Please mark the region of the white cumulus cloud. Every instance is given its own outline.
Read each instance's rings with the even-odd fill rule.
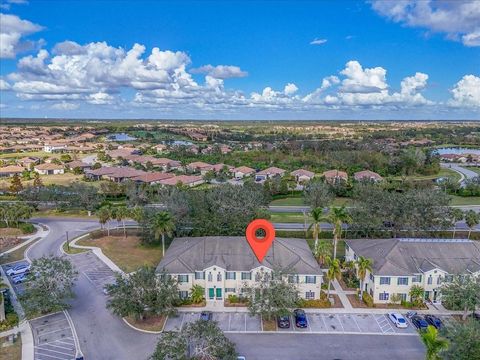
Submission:
[[[480,108],[480,77],[472,75],[465,75],[461,80],[456,83],[451,91],[452,95],[452,99],[449,101],[449,105],[459,107],[471,107]]]
[[[21,19],[15,15],[0,13],[0,58],[14,58],[18,52],[29,50],[35,47],[36,43],[32,41],[24,41],[23,38],[28,35],[38,32],[43,29],[42,26],[33,23],[27,20]]]
[[[219,79],[238,78],[244,77],[248,76],[248,72],[241,70],[241,68],[237,66],[227,65],[219,65],[215,66],[208,64],[210,65],[205,65],[201,67],[191,70],[192,73],[203,73],[215,78]]]

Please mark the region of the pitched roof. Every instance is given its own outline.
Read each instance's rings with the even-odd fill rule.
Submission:
[[[384,179],[377,173],[369,170],[364,170],[362,171],[361,171],[354,173],[354,177],[356,180],[367,179],[373,179],[380,180]]]
[[[331,170],[323,172],[323,176],[326,178],[341,178],[348,179],[348,175],[346,172],[337,170]]]
[[[203,181],[203,178],[201,176],[189,175],[182,175],[178,176],[174,176],[164,180],[158,181],[162,184],[165,185],[170,185],[174,186],[178,184],[179,183],[186,185],[200,181]]]
[[[354,240],[346,240],[346,244],[358,255],[364,256],[373,260],[373,266],[374,274],[379,275],[389,275],[393,276],[410,275],[430,270],[434,268],[438,268],[443,270],[450,274],[455,274],[480,271],[480,245],[473,241],[458,239],[358,239]]]
[[[255,172],[255,169],[245,166],[242,166],[235,168],[230,171],[235,172],[240,172],[246,174],[252,173]]]
[[[286,171],[286,170],[276,167],[270,167],[268,168],[258,172],[257,175],[280,175],[285,173]]]
[[[298,169],[298,170],[293,171],[292,170],[291,175],[296,176],[306,176],[310,178],[313,178],[315,174],[316,173],[306,170],[302,169]]]
[[[156,182],[174,177],[174,175],[170,173],[154,172],[150,173],[145,173],[145,174],[133,177],[131,180],[141,182],[147,183]]]
[[[36,165],[35,164],[34,169],[41,170],[59,170],[63,169],[63,166],[52,163],[44,163],[42,164]]]
[[[195,237],[175,238],[157,267],[157,271],[165,270],[171,273],[191,273],[195,271],[199,271],[214,265],[218,266],[229,271],[249,271],[260,266],[265,266],[271,268],[291,269],[291,271],[300,274],[321,274],[321,270],[312,253],[305,239],[287,238],[276,238],[262,263],[258,261],[249,245],[244,237],[211,236],[213,237]]]
[[[22,167],[21,166],[9,165],[10,166],[0,167],[0,173],[22,173],[25,169]]]

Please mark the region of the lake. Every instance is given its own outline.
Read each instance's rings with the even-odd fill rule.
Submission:
[[[480,155],[480,149],[466,148],[457,147],[453,147],[449,148],[440,148],[434,151],[440,155],[449,154],[473,154]]]
[[[132,141],[137,139],[125,133],[117,133],[115,134],[111,134],[107,135],[108,140],[111,141]]]

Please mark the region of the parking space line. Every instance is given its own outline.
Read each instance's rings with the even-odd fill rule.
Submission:
[[[185,317],[186,314],[183,314],[182,319],[179,330],[180,332],[182,330]]]
[[[245,333],[247,330],[247,314],[244,314],[244,322],[245,328],[244,326]]]
[[[337,319],[339,322],[342,328],[342,332],[346,332],[345,331],[342,321],[340,317],[344,315],[339,314],[335,316],[338,316]]]
[[[54,321],[50,322],[50,320],[48,323],[39,325],[34,325],[36,328],[47,327],[53,324],[55,324],[61,322],[66,322],[68,325],[68,321],[65,319],[61,319]]]
[[[360,333],[361,331],[361,330],[355,318],[356,316],[357,315],[353,314],[351,316],[354,321],[354,322],[357,327],[359,331]]]
[[[52,355],[51,355],[40,353],[39,354],[37,350],[36,353],[36,354],[40,355],[42,357],[44,356],[57,359],[62,359],[62,360],[66,359],[64,357],[60,357]]]
[[[322,323],[323,323],[325,329],[327,329],[327,328],[324,318],[323,314],[320,314],[320,318],[322,319]]]
[[[37,335],[39,336],[43,336],[54,333],[67,330],[70,330],[70,327],[66,328],[64,328],[58,329],[43,333],[39,333],[37,330]]]
[[[229,330],[230,330],[231,324],[231,318],[232,314],[229,314],[228,329]]]
[[[57,353],[64,355],[70,355],[70,352],[74,350],[68,349],[71,351],[67,353],[68,352],[63,352],[59,351],[46,348],[42,348],[39,346],[37,346],[37,349],[44,351],[47,351]],[[49,346],[46,344],[42,345],[40,346]]]
[[[64,347],[57,345],[55,345],[51,342],[52,343],[48,343],[40,345],[38,346],[42,346],[46,345],[51,346],[57,348],[59,348],[67,350],[71,350],[71,348]],[[73,343],[72,345],[74,345]]]
[[[54,341],[62,344],[70,345],[74,345],[73,338],[64,338],[61,340],[56,340]],[[71,339],[72,341],[72,343],[69,343],[62,340],[68,340]]]

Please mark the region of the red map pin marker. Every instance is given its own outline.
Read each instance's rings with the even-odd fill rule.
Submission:
[[[275,237],[275,230],[272,224],[268,221],[264,219],[256,219],[251,222],[247,227],[246,232],[246,238],[254,253],[259,261],[262,262],[269,249],[270,248]],[[264,238],[258,238],[255,233],[260,229],[264,230],[265,234]]]

